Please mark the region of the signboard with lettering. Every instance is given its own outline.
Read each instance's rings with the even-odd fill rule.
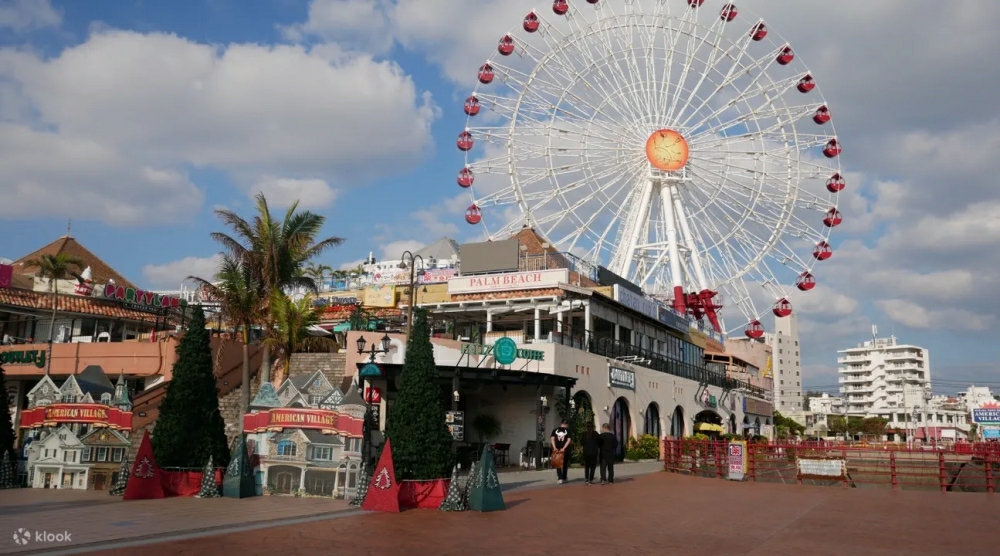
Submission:
[[[731,441],[728,445],[728,480],[742,481],[745,475],[747,462],[746,455],[746,441]]]
[[[1000,439],[1000,428],[996,427],[983,427],[982,431],[982,435],[984,439]]]
[[[161,312],[169,308],[186,307],[188,301],[176,296],[166,296],[125,286],[108,283],[103,288],[103,298],[119,300],[124,308],[147,312]]]
[[[743,397],[743,409],[744,413],[770,417],[773,415],[773,407],[771,403],[751,398]]]
[[[50,427],[65,423],[89,424],[95,427],[106,427],[118,430],[131,430],[132,413],[101,404],[64,404],[60,403],[37,407],[22,411],[20,424],[20,428],[29,428]]]
[[[449,294],[484,293],[503,291],[529,290],[558,287],[560,283],[567,283],[569,279],[569,271],[564,269],[470,276],[462,276],[448,280],[448,290]]]
[[[363,419],[331,410],[292,408],[276,408],[270,410],[244,415],[244,432],[280,431],[286,428],[319,430],[327,434],[346,434],[350,436],[361,435]]]
[[[456,269],[430,269],[425,271],[425,273],[419,276],[418,283],[423,284],[445,283],[456,276]]]
[[[0,365],[25,365],[32,364],[38,368],[44,368],[46,363],[46,350],[12,350],[0,352]]]
[[[981,408],[973,409],[972,412],[973,422],[982,425],[1000,425],[1000,408],[982,407]]]
[[[396,303],[396,291],[394,285],[378,285],[365,288],[363,303],[364,307],[395,307]]]
[[[530,361],[544,361],[544,351],[516,348],[516,344],[509,338],[504,337],[497,340],[495,344],[490,345],[486,345],[466,343],[461,344],[461,355],[470,355],[494,356],[495,361],[503,365],[509,365],[513,363],[515,359],[522,359]],[[496,346],[501,350],[495,353]],[[511,346],[513,346],[514,351],[511,351]],[[513,358],[510,356],[513,352]]]
[[[833,479],[844,478],[846,473],[846,460],[840,459],[803,459],[801,458],[797,460],[798,472],[800,478],[822,479]]]
[[[658,307],[658,320],[669,327],[681,332],[687,333],[690,325],[686,319],[676,313],[671,309],[662,305]]]
[[[446,422],[449,432],[455,441],[462,442],[464,441],[464,412],[460,411],[448,411],[446,414]]]
[[[612,366],[609,369],[609,383],[610,387],[635,391],[636,383],[635,373],[633,371]]]
[[[654,319],[659,319],[659,305],[646,297],[635,293],[625,288],[618,284],[613,285],[613,297],[616,301],[629,308],[639,312]]]

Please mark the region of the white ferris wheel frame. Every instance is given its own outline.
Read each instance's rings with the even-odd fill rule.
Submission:
[[[816,86],[795,105],[787,97],[810,71],[779,64],[776,57],[790,46],[768,27],[763,46],[753,39],[751,31],[765,20],[747,17],[741,9],[735,19],[725,20],[710,1],[693,9],[687,0],[618,0],[625,10],[616,13],[608,0],[593,3],[576,0],[562,16],[540,8],[533,11],[540,23],[534,41],[523,40],[528,33],[516,27],[507,34],[515,43],[514,54],[504,57],[496,49],[487,61],[497,77],[491,84],[478,84],[471,96],[504,124],[490,127],[473,125],[485,115],[470,115],[465,130],[473,140],[497,147],[498,155],[478,159],[467,150],[465,167],[478,178],[490,174],[504,176],[508,182],[477,196],[475,187],[469,189],[475,209],[518,208],[501,214],[505,224],[491,233],[482,221],[488,238],[508,237],[526,225],[542,233],[552,244],[632,280],[651,293],[662,297],[706,290],[723,292],[752,324],[772,307],[755,305],[750,286],[758,285],[773,302],[787,300],[797,277],[810,276],[818,258],[807,252],[828,243],[832,227],[819,226],[823,214],[838,210],[838,191],[821,194],[800,187],[805,180],[820,184],[841,172],[838,158],[808,156],[837,138],[832,120],[808,129],[800,123],[829,106]],[[692,157],[681,171],[668,173],[655,169],[635,145],[660,128],[678,129],[689,143]],[[588,220],[575,213],[588,202],[596,208]],[[665,52],[662,74],[655,67],[658,48]],[[531,71],[522,71],[506,60],[524,61]],[[698,93],[707,82],[715,92],[703,98]],[[747,132],[735,135],[719,134],[741,125]],[[559,157],[580,159],[577,164],[557,164]],[[716,70],[724,60],[733,60],[725,73]],[[551,202],[561,204],[561,212],[545,208]],[[590,71],[604,63],[609,73]],[[751,108],[745,112],[731,111],[742,104]],[[568,220],[575,229],[558,230]],[[642,12],[642,4],[652,5],[653,12]],[[557,142],[570,135],[577,143]],[[703,199],[694,199],[696,189],[702,190]],[[655,62],[640,65],[639,56]],[[594,230],[600,216],[605,227]],[[751,100],[767,101],[750,107]]]

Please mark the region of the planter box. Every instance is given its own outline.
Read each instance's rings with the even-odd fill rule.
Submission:
[[[450,478],[424,481],[400,481],[399,504],[401,508],[438,509],[446,497],[450,483]]]

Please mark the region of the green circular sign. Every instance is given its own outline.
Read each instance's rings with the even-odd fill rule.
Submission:
[[[501,337],[495,341],[493,348],[494,360],[502,365],[511,365],[517,357],[517,352],[518,350],[515,342],[510,337]]]

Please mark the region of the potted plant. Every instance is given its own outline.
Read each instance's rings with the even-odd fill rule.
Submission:
[[[501,422],[495,415],[488,413],[480,413],[475,418],[472,425],[478,436],[481,443],[486,443],[490,440],[499,436],[502,432]]]

